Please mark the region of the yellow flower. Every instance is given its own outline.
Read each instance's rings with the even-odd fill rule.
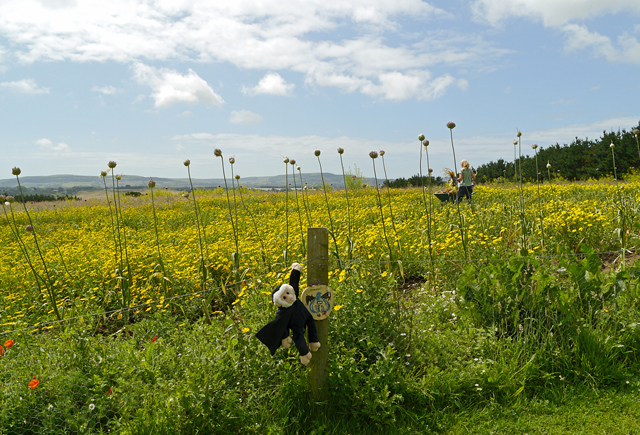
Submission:
[[[250,331],[250,328],[246,327],[241,330],[243,331],[241,332],[246,333]]]
[[[335,307],[334,305],[334,310],[337,311],[338,311],[343,307],[345,306],[343,305],[336,305]]]

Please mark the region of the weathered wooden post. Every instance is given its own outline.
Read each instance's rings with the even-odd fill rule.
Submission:
[[[308,231],[307,272],[307,283],[308,287],[315,286],[328,286],[328,272],[329,264],[328,249],[329,241],[327,228],[321,227],[310,227]],[[329,350],[328,336],[329,328],[329,317],[315,321],[317,329],[319,341],[321,345],[320,349],[312,354],[309,379],[312,395],[315,401],[325,401],[328,397],[327,387],[328,375],[327,367]]]

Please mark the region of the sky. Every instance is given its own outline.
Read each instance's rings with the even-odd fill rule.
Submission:
[[[389,178],[410,177],[420,172],[420,133],[429,140],[429,165],[437,176],[454,165],[451,132],[457,163],[466,158],[473,167],[501,158],[513,160],[515,132],[522,131],[522,154],[533,154],[530,145],[570,144],[574,139],[598,139],[604,131],[632,130],[640,120],[640,1],[634,0],[233,0],[0,0],[0,178],[11,178],[11,167],[21,167],[21,176],[66,174],[98,176],[111,160],[118,162],[115,173],[155,177],[187,177],[184,159],[190,159],[193,178],[221,178],[223,166],[212,150],[220,148],[228,171],[228,157],[235,157],[234,172],[244,177],[285,174],[284,156],[296,160],[303,174],[320,171],[314,151],[319,150],[324,172],[341,173],[338,147],[344,148],[344,169],[372,177],[374,168],[368,152],[385,150],[384,163]],[[375,162],[378,177],[384,176],[379,157]],[[457,123],[452,132],[446,126],[449,121]],[[426,173],[426,155],[422,155],[422,169]]]

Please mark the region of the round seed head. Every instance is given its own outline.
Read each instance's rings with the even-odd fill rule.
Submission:
[[[105,177],[107,176],[107,171],[101,171],[100,173],[100,177],[104,178]]]
[[[424,140],[423,143],[424,147],[428,147],[430,142],[428,141],[430,140]]]
[[[535,150],[536,148],[537,150],[538,146],[537,144],[533,144],[532,146],[531,144],[531,148]]]
[[[425,140],[425,138],[424,134],[420,134],[418,137],[419,141],[421,142]]]
[[[112,169],[116,167],[117,165],[118,164],[114,161],[109,161],[108,163],[108,167]]]
[[[320,150],[315,150],[314,153],[315,156],[318,157],[320,156],[321,152]]]
[[[513,141],[513,145],[516,146],[518,145],[518,140],[517,139]]]
[[[18,167],[13,167],[12,170],[12,175],[16,176],[20,175],[21,171],[22,170]]]
[[[230,157],[229,160],[229,161],[232,166],[235,162],[235,158],[234,157]]]
[[[369,154],[369,155],[372,159],[376,159],[378,157],[378,153],[375,151],[371,151]]]
[[[190,198],[189,197],[189,193],[187,191],[185,194],[184,192],[181,196],[186,199]]]
[[[156,182],[151,178],[148,183],[148,187],[152,189],[156,186]]]
[[[184,166],[188,167],[190,165],[190,161],[191,160],[187,159],[183,162]]]
[[[27,225],[25,229],[27,232],[32,233],[33,231],[33,226],[31,225]]]
[[[636,129],[634,129],[633,132],[633,134],[637,137],[640,132],[640,130]]]
[[[548,162],[546,166],[547,168],[551,168],[551,165],[549,161]]]
[[[385,151],[384,150],[380,150],[379,154],[381,155],[379,156],[384,156],[385,155]]]
[[[614,148],[615,146],[613,142],[611,142],[610,147],[610,148]]]
[[[240,175],[236,174],[235,177],[236,180],[239,180],[241,178]]]
[[[122,179],[122,175],[120,174],[116,175],[115,174],[115,179],[119,181]]]
[[[522,136],[522,134],[518,129],[517,134],[517,136],[518,138]]]
[[[337,147],[337,151],[341,156],[344,152],[344,149],[340,147],[338,149]]]
[[[448,128],[451,129],[455,128],[456,126],[457,125],[453,122],[448,122],[447,125]]]
[[[217,157],[222,157],[222,151],[220,149],[216,148],[215,150],[214,148],[214,155]]]
[[[290,159],[287,157],[286,156],[283,160],[284,163],[287,164],[289,163]]]
[[[295,159],[291,159],[290,162],[290,163],[293,167],[296,163],[296,160]]]
[[[15,202],[15,198],[12,196],[10,195],[6,197],[6,202],[10,204],[14,203]]]

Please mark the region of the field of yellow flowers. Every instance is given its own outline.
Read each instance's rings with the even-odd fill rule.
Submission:
[[[638,247],[639,182],[618,186],[613,183],[532,185],[523,187],[479,186],[473,194],[473,204],[444,202],[419,188],[396,190],[366,188],[350,191],[332,190],[326,195],[320,190],[293,190],[286,192],[264,192],[234,189],[228,198],[223,191],[195,191],[196,197],[174,192],[156,192],[154,205],[149,195],[138,198],[116,197],[121,209],[116,238],[112,204],[97,200],[28,205],[33,225],[31,232],[25,230],[31,223],[18,203],[5,203],[0,228],[3,245],[0,256],[0,332],[44,324],[56,320],[52,303],[54,299],[61,319],[97,313],[118,317],[126,307],[136,316],[196,300],[190,306],[199,312],[223,310],[222,300],[241,305],[243,296],[259,287],[258,282],[268,287],[276,283],[291,261],[305,261],[306,227],[325,226],[331,230],[332,279],[343,280],[346,272],[361,268],[364,263],[389,264],[401,271],[402,278],[426,276],[434,262],[499,259],[520,255],[524,247],[532,255],[545,256],[578,251],[583,244],[601,253]],[[55,299],[37,282],[36,275],[43,279],[48,272]],[[236,230],[238,257],[237,271],[234,266]],[[125,285],[129,296],[124,305],[121,294]],[[230,285],[239,277],[243,288]],[[202,306],[203,297],[210,305]]]
[[[640,430],[635,418],[640,386],[640,270],[637,263],[639,182],[477,186],[471,203],[440,202],[427,187],[402,189],[362,187],[349,190],[315,189],[263,192],[237,188],[173,192],[157,189],[151,182],[147,195],[131,199],[106,186],[104,199],[21,205],[4,197],[0,232],[0,434],[116,433],[131,434],[219,433],[275,434],[316,433],[467,433],[466,422],[480,433],[494,433],[496,417],[510,434],[552,427],[550,403],[584,403],[605,388],[625,410],[616,415],[615,424],[631,433]],[[336,300],[329,333],[328,402],[311,402],[306,370],[293,350],[279,350],[273,358],[253,335],[275,314],[268,295],[273,287],[285,281],[292,262],[306,263],[306,230],[316,225],[330,229],[330,284]],[[522,415],[540,424],[521,424]],[[570,404],[558,414],[577,408]],[[589,427],[573,428],[589,434]],[[593,411],[589,407],[577,420]]]

